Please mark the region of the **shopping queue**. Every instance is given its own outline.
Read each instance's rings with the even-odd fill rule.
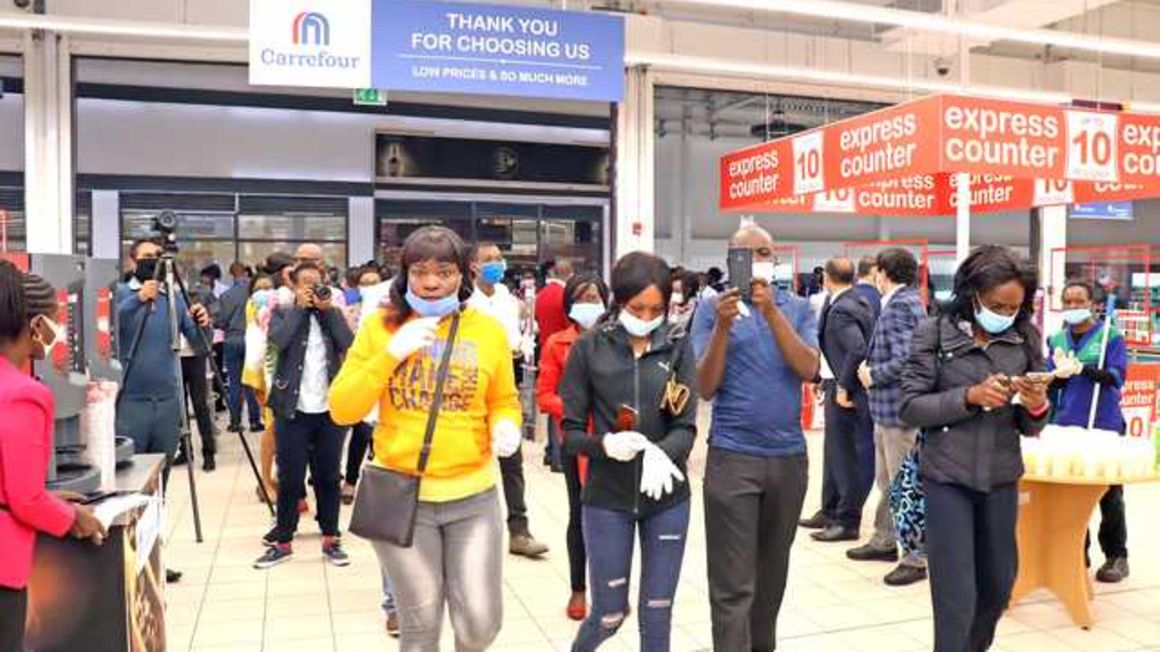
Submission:
[[[529,305],[504,285],[506,263],[494,245],[469,246],[447,229],[425,226],[406,240],[397,274],[369,265],[351,271],[341,289],[316,244],[269,256],[252,282],[241,266],[231,267],[234,286],[176,311],[190,345],[208,340],[197,326],[217,325],[224,333],[227,378],[241,378],[247,387],[229,398],[231,430],[248,410],[250,425],[264,427],[261,488],[277,502],[277,522],[255,567],[266,570],[291,557],[308,485],[313,487],[324,558],[338,567],[349,564],[338,523],[341,503],[353,503],[351,531],[372,541],[380,561],[386,624],[405,650],[437,650],[444,608],[450,609],[458,650],[485,650],[502,628],[502,563],[505,518],[509,552],[536,558],[547,552],[528,532],[522,477],[523,416],[517,387],[530,357],[538,358],[537,401],[555,425],[545,463],[561,468],[568,491],[569,618],[581,621],[573,650],[597,650],[636,608],[643,651],[667,650],[690,520],[687,460],[696,437],[697,397],[713,401],[703,493],[712,625],[715,650],[770,650],[775,648],[777,619],[809,476],[799,394],[803,383],[821,382],[827,414],[822,509],[801,525],[819,528],[818,541],[851,541],[859,535],[861,511],[872,480],[883,493],[870,542],[847,552],[851,560],[900,562],[885,580],[895,586],[931,578],[937,650],[986,650],[1010,595],[1015,573],[1016,482],[1022,473],[1019,435],[1034,435],[1048,421],[1078,424],[1098,386],[1097,428],[1124,430],[1117,389],[1123,384],[1122,337],[1099,318],[1093,289],[1073,283],[1065,291],[1068,327],[1051,339],[1053,353],[1045,365],[1031,317],[1037,280],[1024,261],[1002,247],[981,247],[957,270],[954,300],[929,319],[917,288],[918,262],[905,249],[887,249],[872,260],[833,259],[820,269],[820,299],[806,300],[776,285],[776,244],[766,231],[750,224],[732,236],[730,248],[750,250],[753,285],[740,289],[669,266],[648,253],[627,254],[614,265],[609,289],[598,276],[557,265],[543,301]],[[153,278],[159,247],[145,241],[134,245],[134,276],[120,290],[123,338],[146,321],[138,347],[151,347],[145,373],[159,374],[178,365],[167,322],[142,320],[142,307],[168,299]],[[175,455],[174,429],[154,427],[175,417],[163,407],[181,388],[162,377],[126,395],[153,411],[125,410],[118,417],[141,422],[141,444]],[[1103,502],[1100,542],[1107,558],[1096,579],[1115,582],[1128,575],[1122,493],[1113,488]],[[637,605],[628,605],[632,561],[639,540],[642,570]],[[891,503],[900,486],[923,497],[926,510]],[[12,519],[37,528],[4,486]],[[551,331],[529,353],[529,322]],[[46,340],[42,319],[29,330],[34,341]],[[1035,372],[1057,369],[1051,388]],[[343,452],[348,427],[352,436],[343,474]],[[1094,341],[1108,354],[1092,356]]]

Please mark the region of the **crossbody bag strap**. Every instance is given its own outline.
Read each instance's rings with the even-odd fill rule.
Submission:
[[[426,430],[417,468],[417,473],[422,476],[427,466],[430,456],[437,418],[440,410],[444,392],[445,381],[448,373],[451,356],[460,321],[460,315],[457,311],[453,316],[445,346],[439,364],[434,392],[426,426]]]

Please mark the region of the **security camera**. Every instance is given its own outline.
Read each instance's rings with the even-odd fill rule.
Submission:
[[[953,64],[951,60],[939,57],[934,60],[933,65],[936,73],[941,77],[946,77],[951,71]]]
[[[12,0],[13,4],[19,9],[27,9],[32,5],[32,0]]]

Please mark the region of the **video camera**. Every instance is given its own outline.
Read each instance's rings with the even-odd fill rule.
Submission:
[[[152,228],[161,238],[163,250],[167,253],[174,254],[178,253],[177,234],[177,216],[171,211],[163,211],[153,218],[152,224]]]

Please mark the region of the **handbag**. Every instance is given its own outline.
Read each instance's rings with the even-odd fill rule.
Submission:
[[[420,482],[428,463],[438,414],[440,410],[453,347],[459,324],[460,316],[457,312],[453,317],[439,365],[422,447],[415,474],[408,474],[367,463],[363,468],[350,521],[349,531],[357,536],[376,542],[383,542],[406,548],[412,545],[419,498]]]
[[[925,432],[920,432],[915,445],[908,453],[900,466],[899,472],[892,480],[889,492],[889,505],[896,527],[899,544],[904,554],[922,552],[925,547],[925,524],[926,510],[925,495],[920,474],[920,452],[925,439]]]

